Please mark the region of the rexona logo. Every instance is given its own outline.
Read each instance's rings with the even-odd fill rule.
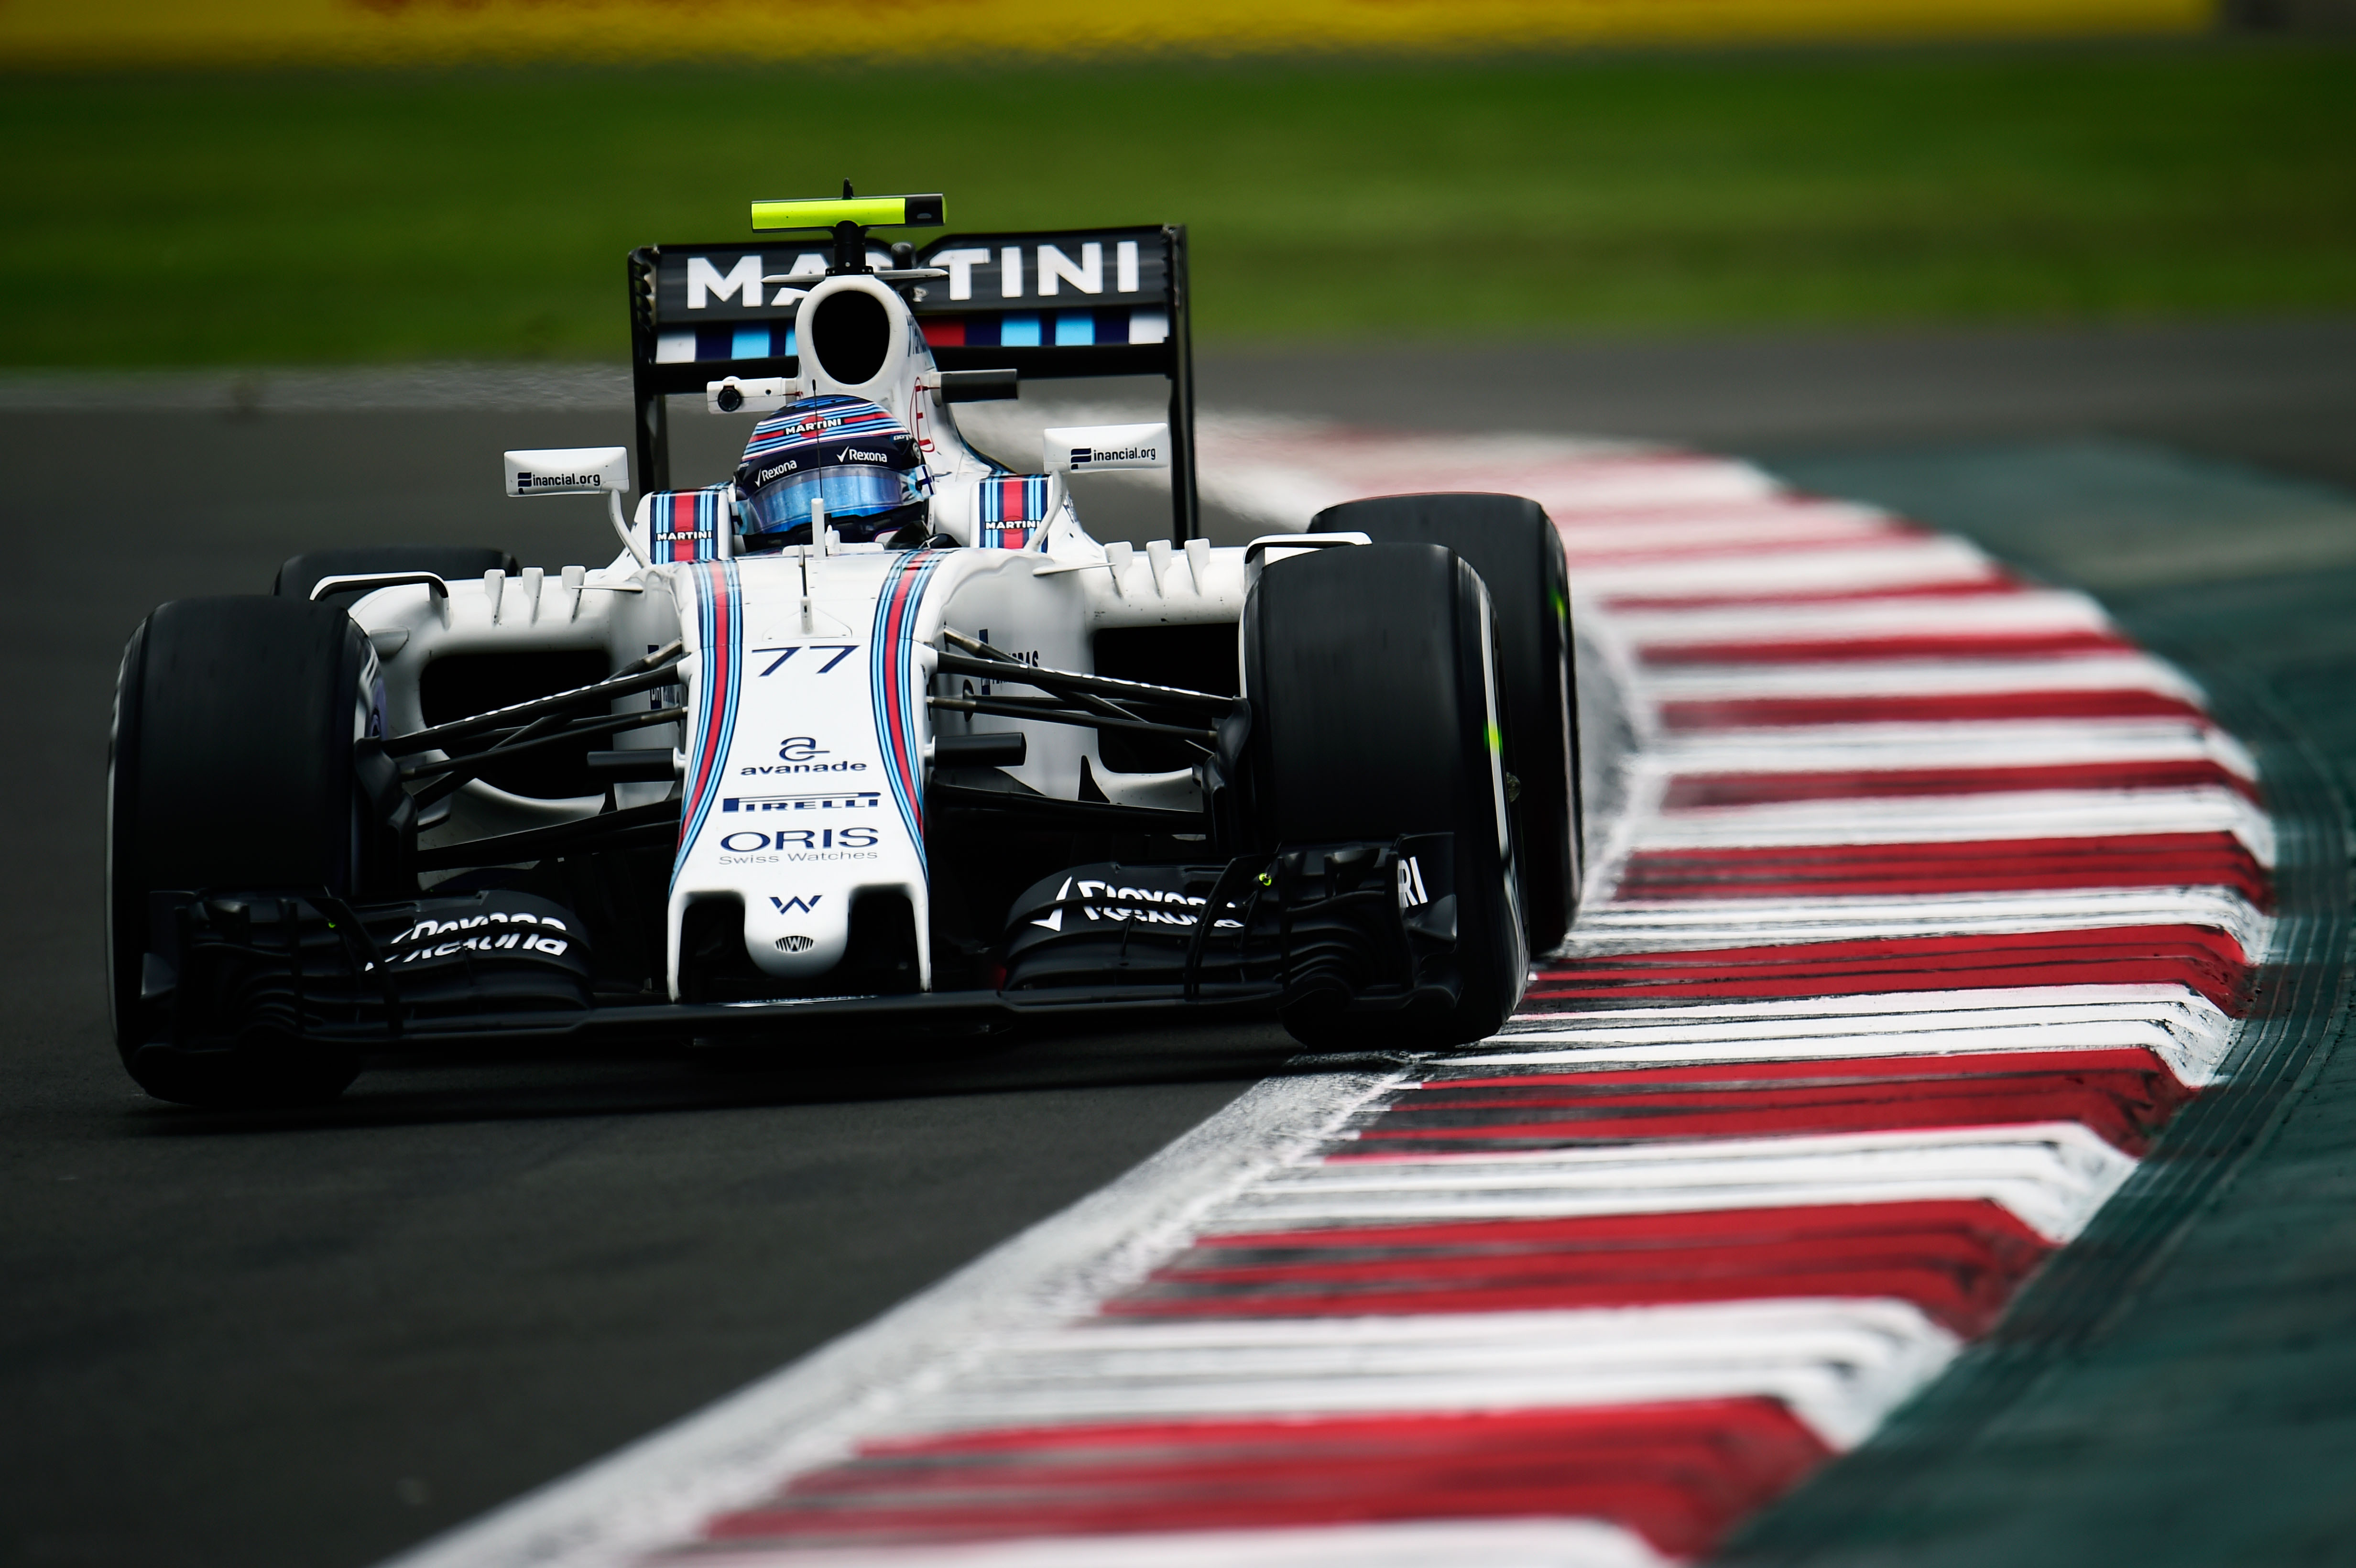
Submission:
[[[839,456],[845,462],[890,463],[890,455],[885,453],[850,448],[842,448]]]
[[[1159,462],[1158,447],[1151,445],[1124,447],[1093,447],[1070,449],[1070,465],[1075,468],[1086,466],[1095,463],[1136,462]]]
[[[794,472],[799,467],[797,461],[788,461],[784,463],[759,470],[755,476],[755,487],[765,485],[779,476]]]
[[[557,475],[536,475],[527,472],[519,472],[516,475],[516,489],[518,494],[556,491],[594,491],[601,488],[602,481],[598,475],[575,474]]]

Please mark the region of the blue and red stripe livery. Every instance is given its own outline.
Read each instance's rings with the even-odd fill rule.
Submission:
[[[944,556],[939,550],[916,550],[896,560],[878,597],[873,634],[872,691],[876,732],[883,747],[884,773],[921,867],[926,864],[922,795],[920,686],[914,634],[918,611],[930,579]]]
[[[657,491],[648,496],[649,560],[655,564],[672,564],[716,560],[721,528],[726,527],[733,485],[719,485],[693,491]]]
[[[742,591],[736,564],[732,560],[698,561],[685,576],[691,588],[698,627],[697,668],[694,688],[693,752],[689,761],[674,880],[711,811],[724,773],[739,705],[744,643]]]
[[[744,458],[748,462],[798,446],[836,442],[853,437],[905,437],[909,433],[905,426],[885,410],[856,399],[836,396],[805,400],[758,421],[748,441]]]
[[[1048,513],[1048,478],[1044,475],[1010,475],[984,480],[980,487],[980,537],[976,542],[985,548],[1023,549],[1031,544]]]

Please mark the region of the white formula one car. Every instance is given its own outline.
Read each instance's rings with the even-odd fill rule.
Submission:
[[[869,229],[941,222],[939,197],[757,203],[755,226],[803,239],[640,249],[628,258],[642,494],[628,516],[626,448],[508,453],[512,496],[603,494],[625,549],[605,568],[522,569],[498,551],[387,548],[316,551],[288,561],[272,595],[176,601],[153,611],[128,644],[118,687],[110,767],[108,896],[112,1022],[129,1072],[153,1094],[198,1104],[291,1102],[336,1094],[372,1055],[628,1041],[889,1040],[1087,1009],[1262,1009],[1307,1042],[1415,1047],[1475,1040],[1499,1026],[1571,915],[1579,881],[1568,603],[1561,545],[1537,504],[1503,496],[1402,496],[1333,507],[1307,532],[1219,549],[1196,537],[1183,229],[972,235],[882,250]],[[1036,473],[1013,473],[960,439],[953,404],[1015,394],[1019,377],[1167,375],[1167,422],[1048,431]],[[1110,467],[1171,467],[1174,537],[1140,549],[1091,539],[1074,510],[1068,475]],[[668,489],[668,398],[762,414],[733,484]]]

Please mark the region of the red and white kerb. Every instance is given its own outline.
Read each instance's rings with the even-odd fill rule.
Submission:
[[[2023,583],[1974,548],[1866,507],[1792,494],[1741,463],[1531,438],[1441,440],[1211,424],[1203,441],[1205,494],[1278,527],[1409,471],[1423,487],[1519,492],[1546,505],[1567,547],[1586,654],[1602,661],[1634,731],[1580,918],[1562,951],[1540,961],[1524,1011],[1494,1040],[1336,1093],[1336,1115],[1292,1141],[1233,1115],[1237,1177],[1150,1242],[1113,1236],[1067,1295],[993,1307],[989,1332],[834,1403],[830,1437],[630,1548],[630,1557],[809,1565],[1649,1563],[1690,1560],[1873,1428],[1994,1322],[2026,1279],[2079,1233],[2227,1056],[2268,940],[2273,833],[2254,765],[2181,673],[2136,648],[2087,598]],[[989,519],[1036,519],[1014,479]]]

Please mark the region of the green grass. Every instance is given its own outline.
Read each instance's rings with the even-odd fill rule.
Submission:
[[[2333,311],[2356,306],[2356,49],[2215,47],[1536,59],[1483,65],[1166,65],[930,74],[707,70],[0,80],[0,176],[10,213],[0,266],[0,361],[23,365],[380,361],[432,357],[617,357],[625,351],[619,257],[634,242],[740,236],[749,197],[830,191],[846,173],[868,191],[946,189],[962,228],[1175,220],[1194,226],[1200,334],[1209,340],[1531,336],[1851,324],[2094,320]]]

